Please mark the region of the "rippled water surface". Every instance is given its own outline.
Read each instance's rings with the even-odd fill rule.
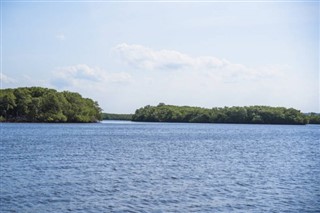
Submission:
[[[1,132],[1,165],[0,212],[7,212],[98,212],[320,212],[320,126],[312,125],[300,126],[270,125],[184,124],[154,123],[107,122],[94,124],[0,124]]]

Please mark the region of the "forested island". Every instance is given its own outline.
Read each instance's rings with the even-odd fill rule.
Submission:
[[[230,107],[216,108],[209,109],[205,108],[185,106],[177,106],[160,103],[158,106],[152,106],[148,105],[137,110],[132,117],[132,121],[157,122],[179,122],[202,123],[232,123],[255,124],[309,124],[320,124],[320,115],[315,113],[305,114],[302,113],[298,110],[292,108],[261,106]]]
[[[78,93],[66,91],[60,92],[53,89],[38,87],[22,87],[24,88],[6,89],[0,89],[0,121],[5,122],[96,122],[102,120],[101,108],[99,107],[98,103],[88,98],[84,98]]]

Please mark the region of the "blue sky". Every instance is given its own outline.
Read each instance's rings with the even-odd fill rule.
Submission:
[[[27,2],[2,1],[2,88],[9,88],[25,86],[41,86],[78,92],[97,101],[106,112],[125,113],[132,113],[135,109],[148,104],[153,105],[163,102],[169,104],[209,107],[263,105],[293,107],[306,112],[312,111],[319,112],[319,2],[259,2],[205,2],[178,2],[174,3],[162,2]]]

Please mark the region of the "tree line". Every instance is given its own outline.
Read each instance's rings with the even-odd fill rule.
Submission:
[[[308,123],[311,124],[320,124],[320,114],[314,113],[313,112],[311,113],[306,114],[307,120],[308,118]]]
[[[264,124],[320,124],[320,114],[314,113],[303,114],[298,110],[291,108],[263,106],[229,107],[220,108],[216,107],[211,109],[198,107],[168,105],[161,103],[156,106],[152,106],[148,105],[139,109],[133,114],[122,114],[102,113],[98,103],[88,98],[84,98],[78,93],[66,91],[58,92],[53,89],[38,87],[25,87],[13,89],[0,89],[0,121],[9,122],[96,122],[103,119],[108,120],[125,120],[155,122],[180,122],[203,123],[241,123]]]
[[[298,110],[292,108],[261,106],[229,107],[217,108],[217,107],[209,109],[200,107],[180,106],[168,105],[161,103],[159,105],[155,106],[148,105],[136,110],[132,118],[133,121],[158,122],[179,122],[202,123],[232,123],[255,124],[302,124],[315,123],[320,124],[320,114],[312,113],[308,115],[302,113]]]
[[[66,91],[58,92],[53,89],[38,87],[22,87],[24,88],[6,89],[1,89],[0,96],[0,121],[11,122],[96,122],[102,119],[101,110],[98,103],[88,98],[84,98],[78,93]]]
[[[105,120],[132,120],[132,114],[120,114],[106,113],[102,113],[102,119]]]

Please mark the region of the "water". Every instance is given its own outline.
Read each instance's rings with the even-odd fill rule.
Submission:
[[[1,165],[0,212],[7,212],[98,212],[307,212],[320,212],[320,126],[314,125],[301,126],[259,125],[197,124],[138,123],[122,122],[107,122],[95,124],[1,124]]]

